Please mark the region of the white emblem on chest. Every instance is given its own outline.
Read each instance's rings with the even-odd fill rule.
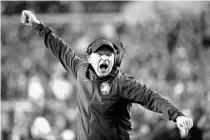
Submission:
[[[100,90],[101,88],[101,92],[104,96],[105,95],[109,94],[111,87],[112,86],[108,83],[104,82],[101,84]]]

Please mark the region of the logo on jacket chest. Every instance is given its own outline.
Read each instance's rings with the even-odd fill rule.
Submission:
[[[102,94],[105,95],[109,94],[111,89],[111,84],[107,83],[108,82],[105,82],[101,83],[100,89]]]

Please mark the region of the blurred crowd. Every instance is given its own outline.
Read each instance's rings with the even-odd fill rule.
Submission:
[[[28,27],[21,25],[19,21],[22,10],[28,9],[45,18],[47,25],[53,28],[54,32],[70,45],[78,56],[85,58],[86,47],[96,38],[103,37],[111,40],[117,43],[122,40],[126,46],[126,52],[122,64],[121,70],[132,75],[143,84],[145,84],[168,98],[183,111],[185,115],[194,119],[194,125],[187,136],[178,129],[175,123],[167,120],[160,115],[147,110],[137,104],[133,104],[131,112],[132,116],[131,120],[133,129],[132,134],[132,140],[210,140],[210,134],[210,60],[210,2],[204,2],[110,2],[102,1],[86,2],[71,2],[57,1],[49,2],[41,1],[37,2],[33,1],[22,1],[24,2],[13,1],[7,2],[2,0],[1,5],[1,17],[2,21],[1,28],[1,140],[27,140],[31,139],[64,140],[76,140],[77,96],[76,83],[74,78],[71,74],[67,73],[57,59],[45,48],[43,39],[41,39],[36,31]],[[64,13],[76,14],[82,14],[78,23],[73,22],[74,19],[69,19],[64,16],[66,23],[59,22],[55,19]],[[108,21],[111,20],[105,14],[121,16],[120,20]],[[98,14],[104,21],[93,21]],[[54,20],[48,20],[48,14],[53,14]],[[88,17],[91,19],[83,21]]]

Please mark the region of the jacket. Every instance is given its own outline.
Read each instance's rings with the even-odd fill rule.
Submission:
[[[48,27],[41,23],[36,28],[39,32],[40,36],[44,38],[45,45],[59,60],[62,64],[66,70],[74,75],[77,83],[77,87],[78,91],[77,96],[78,107],[77,130],[77,140],[130,140],[129,131],[131,130],[130,115],[130,110],[133,103],[137,103],[150,110],[158,113],[162,113],[167,119],[175,121],[178,116],[183,115],[170,101],[166,99],[157,92],[156,92],[137,81],[135,78],[129,75],[118,70],[114,73],[112,73],[104,78],[99,78],[86,60],[83,60],[77,56],[69,45],[68,45],[54,33],[53,33],[52,29]]]

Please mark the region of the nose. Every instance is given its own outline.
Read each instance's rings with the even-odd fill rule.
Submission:
[[[101,57],[101,61],[104,63],[107,63],[109,61],[107,57],[107,55],[106,57],[105,55]]]

